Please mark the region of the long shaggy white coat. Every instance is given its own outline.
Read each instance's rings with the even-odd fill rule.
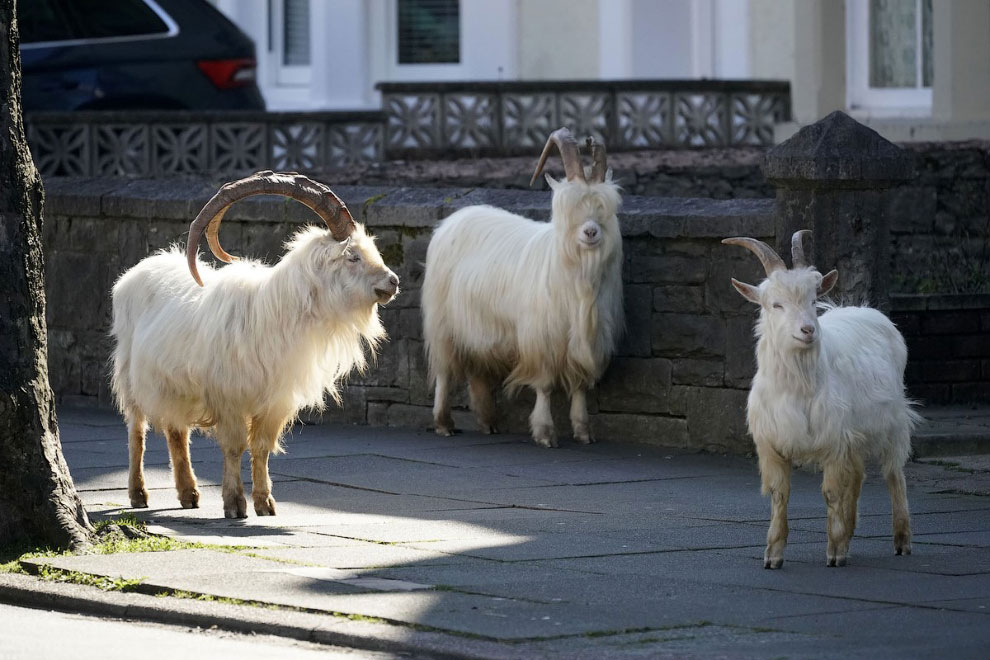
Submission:
[[[383,263],[373,242],[360,225],[347,241],[337,243],[324,228],[310,227],[299,232],[289,244],[284,258],[272,267],[253,260],[239,260],[218,270],[200,262],[203,288],[191,279],[183,252],[178,246],[147,258],[122,275],[113,288],[113,391],[130,427],[131,447],[130,495],[134,506],[147,506],[141,463],[147,421],[167,434],[180,500],[184,506],[197,506],[199,496],[188,460],[188,427],[212,427],[225,454],[224,487],[225,515],[243,518],[245,509],[239,466],[244,449],[251,448],[255,507],[259,515],[275,513],[267,470],[268,452],[280,450],[281,433],[303,407],[322,409],[325,392],[336,399],[339,379],[354,368],[364,369],[367,348],[373,352],[385,334],[376,308],[395,294],[397,279]]]
[[[484,431],[494,431],[494,411],[490,388],[502,381],[510,393],[523,385],[536,389],[537,403],[530,420],[535,442],[547,446],[557,446],[548,400],[550,389],[561,385],[572,397],[572,425],[578,441],[590,442],[584,391],[600,377],[613,354],[624,327],[621,273],[623,247],[616,212],[621,200],[617,186],[612,183],[557,182],[547,176],[553,190],[551,222],[538,222],[489,206],[467,207],[450,216],[437,228],[428,249],[422,297],[425,342],[432,377],[436,379],[435,422],[438,433],[449,434],[453,426],[447,402],[449,384],[467,377],[471,388],[472,406]]]
[[[905,393],[903,379],[908,354],[902,335],[885,315],[869,307],[837,307],[815,301],[835,284],[835,270],[824,277],[811,267],[774,271],[757,287],[733,281],[740,294],[761,307],[756,329],[757,369],[748,399],[747,421],[759,455],[763,493],[771,495],[773,510],[765,560],[766,568],[780,567],[787,536],[786,511],[792,463],[816,465],[825,470],[822,488],[828,510],[828,566],[845,565],[857,515],[857,506],[866,460],[877,460],[886,479],[892,500],[894,543],[897,554],[910,553],[910,525],[903,470],[911,450],[911,431],[920,420]],[[826,311],[817,317],[816,309]]]

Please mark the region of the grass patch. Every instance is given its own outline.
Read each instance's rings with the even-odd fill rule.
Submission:
[[[95,587],[105,591],[118,591],[122,592],[135,591],[143,580],[137,579],[112,578],[69,570],[65,570],[50,566],[41,564],[37,566],[38,570],[37,576],[44,580],[56,582],[76,584]]]

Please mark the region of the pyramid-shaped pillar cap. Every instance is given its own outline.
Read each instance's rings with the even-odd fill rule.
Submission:
[[[768,181],[777,186],[791,187],[884,188],[898,182],[912,179],[916,173],[914,156],[881,136],[876,132],[840,111],[835,111],[817,122],[802,128],[792,137],[769,150],[764,159],[763,170]]]

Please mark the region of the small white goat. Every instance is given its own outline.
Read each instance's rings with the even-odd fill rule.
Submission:
[[[787,512],[792,462],[814,464],[824,468],[822,489],[827,509],[827,566],[845,566],[856,517],[866,458],[878,458],[888,486],[892,507],[893,538],[896,555],[911,554],[911,533],[903,467],[911,451],[910,434],[919,419],[905,395],[903,381],[907,352],[903,338],[892,322],[879,311],[866,307],[830,307],[820,317],[816,315],[816,301],[834,286],[839,275],[834,269],[824,276],[806,262],[802,241],[811,231],[802,229],[792,236],[792,269],[788,270],[779,255],[769,245],[752,238],[727,238],[722,243],[746,247],[759,257],[768,277],[757,287],[732,279],[733,286],[743,297],[761,307],[756,329],[757,369],[748,399],[747,421],[757,449],[763,493],[771,496],[772,511],[764,562],[765,568],[780,568],[788,535]]]
[[[240,466],[245,449],[251,452],[254,509],[258,515],[275,515],[268,468],[269,453],[281,451],[282,432],[303,407],[323,408],[324,391],[337,398],[337,380],[353,368],[365,367],[365,345],[374,350],[384,334],[376,306],[389,302],[398,293],[398,278],[384,264],[372,238],[351,217],[345,205],[327,187],[298,174],[265,172],[223,186],[191,224],[185,258],[177,247],[146,258],[122,275],[113,288],[113,389],[129,430],[130,463],[128,489],[132,507],[148,506],[142,463],[148,421],[166,434],[178,498],[184,508],[197,508],[200,499],[189,457],[189,426],[212,427],[224,455],[222,490],[225,517],[247,516]],[[216,235],[224,212],[237,200],[256,194],[281,194],[306,204],[325,221],[330,231],[311,226],[296,233],[281,261],[271,267],[255,261],[239,261],[219,270],[197,263],[197,246],[205,229],[213,255],[226,262],[235,260],[221,248]]]
[[[558,446],[550,409],[550,391],[561,384],[571,396],[570,418],[576,442],[591,443],[585,390],[599,378],[615,350],[624,325],[621,273],[622,243],[616,212],[620,202],[619,187],[612,183],[603,145],[589,142],[594,162],[587,174],[581,164],[576,141],[565,127],[550,134],[530,184],[540,175],[552,147],[558,147],[568,180],[561,182],[545,176],[553,192],[551,222],[538,222],[489,206],[471,206],[454,213],[437,227],[428,248],[422,294],[425,343],[431,376],[435,381],[434,423],[437,434],[450,435],[454,430],[447,396],[453,381],[468,378],[472,408],[484,433],[495,432],[495,413],[492,389],[502,379],[509,393],[526,384],[536,390],[536,403],[529,419],[533,437],[539,446]]]

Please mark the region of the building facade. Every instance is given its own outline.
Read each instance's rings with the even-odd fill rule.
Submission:
[[[443,81],[669,79],[781,79],[790,81],[794,122],[778,127],[781,138],[837,109],[845,110],[895,141],[990,137],[990,3],[982,0],[474,0],[210,0],[256,40],[259,84],[271,110],[378,109],[380,102],[376,82]]]

